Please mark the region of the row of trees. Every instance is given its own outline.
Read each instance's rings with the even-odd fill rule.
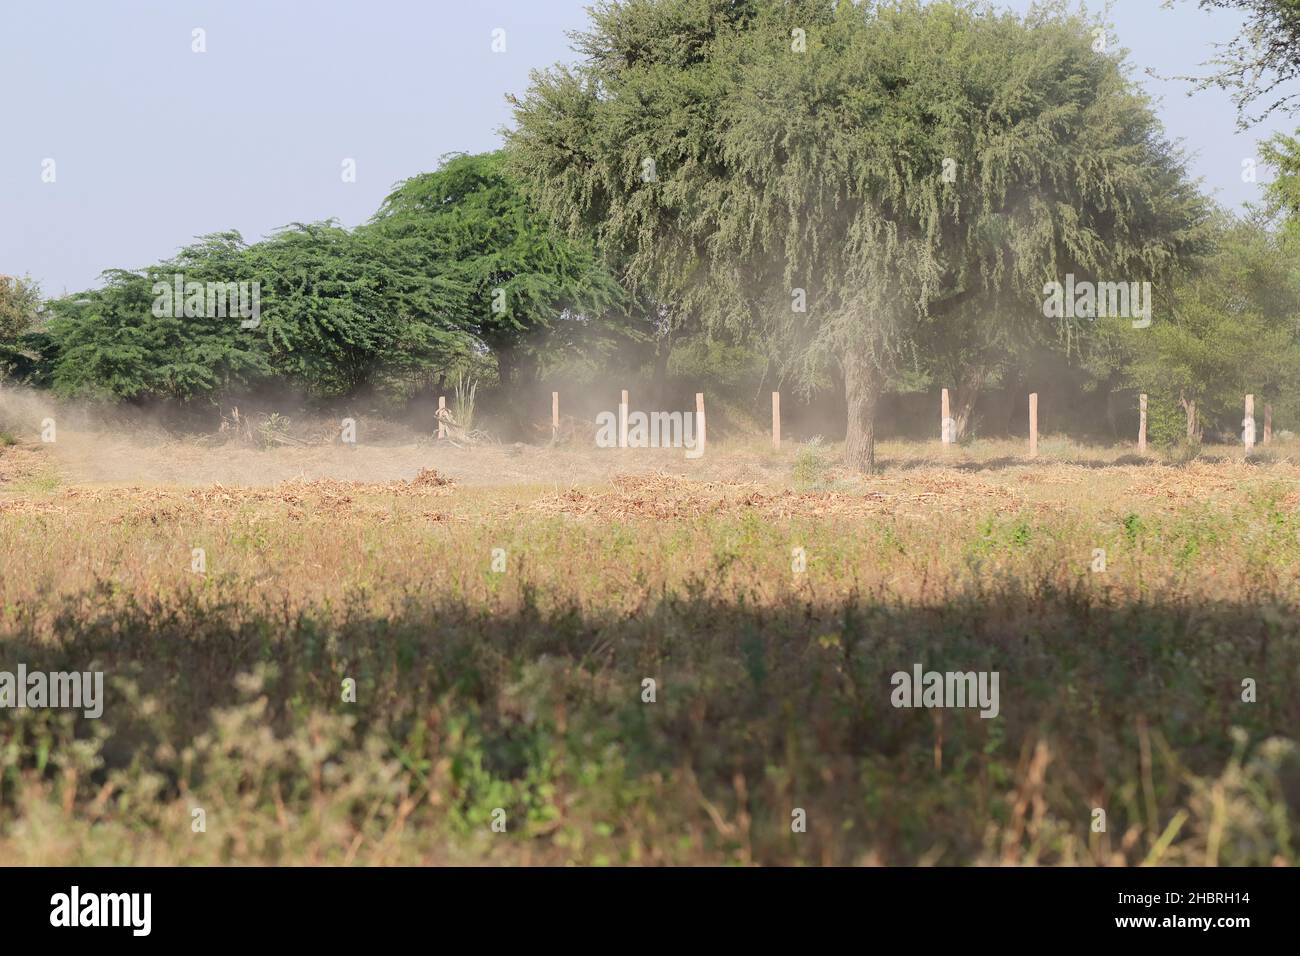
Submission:
[[[249,245],[235,232],[205,236],[170,260],[139,270],[109,270],[100,288],[46,303],[39,322],[30,285],[10,284],[26,298],[2,328],[9,371],[71,398],[186,403],[215,400],[272,383],[290,385],[309,396],[328,399],[374,388],[401,397],[434,375],[493,363],[504,382],[538,353],[561,351],[569,339],[562,325],[580,325],[593,341],[633,338],[639,330],[626,314],[624,291],[587,242],[570,240],[554,230],[531,208],[498,154],[453,157],[435,172],[400,183],[368,223],[351,231],[331,222],[292,225],[263,241]],[[258,321],[254,323],[156,308],[160,288],[170,290],[178,274],[185,283],[241,283],[261,294]]]
[[[142,270],[105,272],[103,288],[48,303],[42,320],[27,327],[32,290],[11,282],[0,300],[0,361],[10,372],[68,395],[126,400],[206,401],[269,382],[285,382],[321,398],[379,388],[399,397],[457,367],[490,367],[507,395],[573,361],[600,362],[612,355],[662,368],[682,342],[756,355],[769,384],[842,395],[849,462],[873,467],[876,411],[886,391],[954,386],[958,430],[967,430],[979,393],[1031,366],[1066,361],[1086,388],[1142,390],[1201,423],[1232,414],[1245,390],[1276,401],[1300,393],[1300,264],[1294,232],[1300,198],[1300,146],[1284,136],[1269,143],[1265,157],[1278,169],[1270,206],[1242,219],[1217,210],[1188,175],[1184,161],[1098,24],[1051,2],[1019,17],[974,1],[853,3],[817,0],[604,0],[595,6],[575,64],[535,74],[502,153],[453,159],[398,186],[369,223],[350,231],[331,223],[292,226],[252,246],[233,233],[206,237],[171,260]],[[262,297],[260,325],[153,315],[154,286],[179,272],[192,281],[258,281]],[[1149,328],[1122,317],[1044,316],[1044,284],[1068,277],[1097,282],[1151,282],[1155,302]]]

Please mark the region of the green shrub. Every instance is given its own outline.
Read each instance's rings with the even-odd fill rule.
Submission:
[[[825,450],[820,436],[815,436],[800,448],[796,456],[793,468],[793,483],[801,489],[816,488],[825,484],[827,471],[831,465]]]

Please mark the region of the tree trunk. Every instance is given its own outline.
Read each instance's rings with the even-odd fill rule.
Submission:
[[[1185,396],[1181,396],[1179,401],[1186,413],[1187,422],[1186,427],[1186,437],[1189,442],[1197,439],[1198,433],[1198,427],[1196,401],[1187,399]]]
[[[846,464],[849,468],[867,473],[875,471],[874,440],[875,417],[882,386],[879,373],[865,349],[850,347],[843,362],[847,405]]]
[[[972,420],[973,408],[987,376],[986,370],[978,365],[964,370],[960,376],[955,395],[955,407],[953,415],[954,427],[953,440],[957,442],[965,440]]]
[[[503,436],[511,440],[517,440],[532,436],[530,425],[537,421],[535,395],[539,372],[537,355],[522,345],[512,343],[495,349],[501,394],[499,407],[504,413],[502,421],[504,428]]]
[[[673,407],[667,393],[668,367],[675,338],[674,331],[671,327],[656,339],[655,347],[653,389],[655,400],[655,407],[665,409]]]

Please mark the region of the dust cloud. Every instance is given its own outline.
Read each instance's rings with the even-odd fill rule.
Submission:
[[[267,447],[219,432],[180,434],[169,430],[146,410],[102,409],[55,402],[43,393],[7,386],[0,389],[0,431],[9,434],[23,451],[36,451],[66,484],[267,487],[287,481],[322,478],[369,483],[409,480],[428,467],[462,485],[564,487],[605,482],[617,475],[663,474],[710,480],[721,478],[766,483],[788,475],[788,464],[763,453],[762,446],[729,449],[727,454],[689,461],[681,448],[601,449],[581,431],[570,431],[561,443],[466,444],[460,447],[436,440],[432,427],[428,433],[382,420],[357,419],[355,445],[342,443],[329,425],[316,428],[313,440],[285,436]],[[53,425],[53,442],[41,440],[47,425]],[[314,430],[304,424],[299,434]]]

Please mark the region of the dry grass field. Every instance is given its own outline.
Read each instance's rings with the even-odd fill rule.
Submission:
[[[0,724],[0,860],[26,864],[292,863],[729,864],[1295,864],[1300,857],[1300,587],[1300,446],[1279,443],[1247,462],[1237,448],[1210,448],[1187,464],[1046,438],[1032,463],[1018,442],[881,446],[882,474],[864,478],[836,468],[836,447],[723,442],[694,462],[671,450],[629,451],[507,446],[454,449],[426,443],[262,449],[63,431],[53,446],[26,440],[0,450],[0,669],[104,671],[107,701],[98,721],[60,710],[10,710]],[[890,674],[924,668],[1000,673],[1000,713],[892,707]]]

